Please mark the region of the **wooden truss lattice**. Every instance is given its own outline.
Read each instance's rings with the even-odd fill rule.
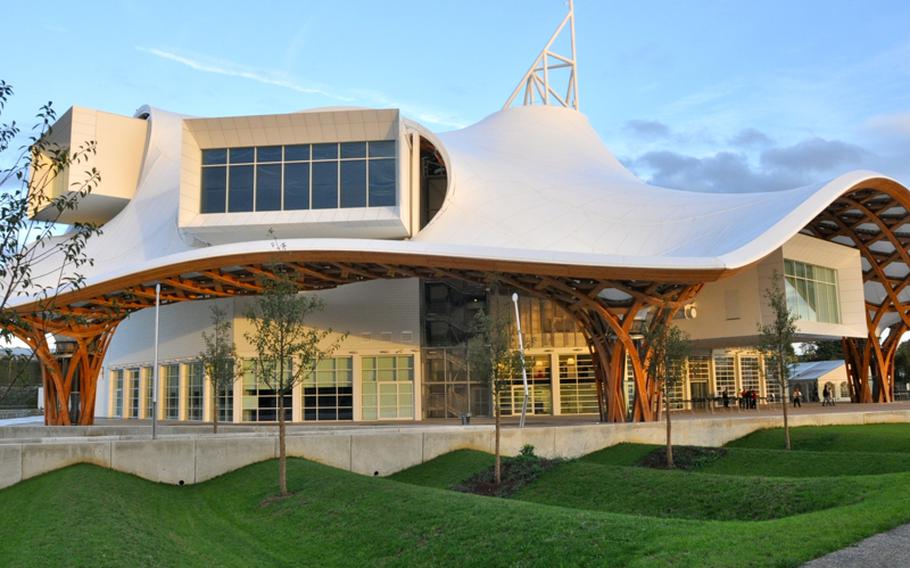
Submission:
[[[883,180],[874,186],[851,190],[840,197],[806,227],[805,233],[859,249],[863,262],[863,278],[865,290],[865,311],[868,334],[866,338],[843,338],[843,346],[850,384],[852,400],[856,402],[893,402],[894,378],[894,359],[901,336],[910,329],[910,236],[910,200],[905,190],[894,183]]]
[[[67,405],[75,378],[79,377],[81,408],[79,423],[90,423],[98,374],[108,343],[118,323],[131,312],[155,306],[154,282],[160,282],[162,305],[204,299],[237,297],[261,293],[265,280],[290,275],[301,290],[320,290],[363,281],[399,278],[452,279],[515,290],[552,301],[580,321],[594,361],[601,419],[620,422],[626,419],[626,403],[622,385],[625,358],[629,356],[635,388],[634,420],[653,420],[657,408],[658,386],[647,374],[649,348],[639,337],[644,328],[672,318],[676,310],[696,294],[702,284],[545,275],[524,271],[493,270],[486,266],[476,268],[415,265],[398,258],[363,260],[312,260],[310,253],[283,252],[279,255],[266,253],[223,261],[228,266],[218,267],[218,261],[200,261],[198,266],[173,267],[123,281],[62,296],[51,306],[43,306],[40,312],[22,314],[23,327],[14,331],[36,351],[44,368],[49,401],[47,419],[50,424],[71,424]],[[47,332],[75,339],[76,349],[66,366],[54,356],[45,339]]]

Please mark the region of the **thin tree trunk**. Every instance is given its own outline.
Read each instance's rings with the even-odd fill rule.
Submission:
[[[495,483],[498,487],[501,482],[501,462],[500,439],[501,428],[500,411],[498,399],[494,394],[494,412],[495,434],[495,445],[494,452],[495,458],[494,475]]]
[[[280,495],[284,496],[288,495],[287,482],[286,467],[285,422],[285,417],[283,397],[283,392],[278,390],[279,398],[278,404],[279,420],[279,477]]]
[[[790,401],[790,395],[786,379],[784,377],[783,353],[781,353],[779,360],[779,379],[781,387],[782,397],[783,420],[784,424],[786,450],[792,450],[788,419],[788,405]]]
[[[218,387],[214,380],[212,382],[213,398],[213,402],[212,406],[213,410],[213,433],[218,434],[218,420],[219,410],[218,391]]]
[[[671,416],[670,409],[669,386],[668,382],[665,379],[664,398],[665,402],[666,424],[666,458],[667,468],[673,469],[674,467],[673,453],[671,439]]]

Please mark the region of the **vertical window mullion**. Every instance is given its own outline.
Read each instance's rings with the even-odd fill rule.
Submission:
[[[227,151],[227,155],[225,161],[225,202],[224,211],[225,213],[230,212],[229,206],[230,200],[230,177],[231,168],[230,153],[231,152]]]
[[[253,212],[257,211],[257,199],[256,201],[257,193],[258,167],[258,147],[254,147],[253,152],[253,158],[252,167],[253,173],[252,186],[252,205],[251,209]]]

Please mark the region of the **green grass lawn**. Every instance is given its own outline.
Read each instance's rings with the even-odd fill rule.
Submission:
[[[856,425],[791,428],[792,447],[796,450],[817,451],[866,452],[891,452],[910,453],[910,429],[907,424],[870,424],[868,425]],[[780,449],[784,448],[784,435],[782,429],[777,428],[758,431],[729,443],[728,447],[739,448]]]
[[[848,452],[795,450],[789,452],[777,449],[760,449],[728,447],[725,456],[697,468],[699,473],[707,473],[742,476],[793,477],[835,477],[910,472],[910,452],[846,451]],[[636,466],[651,451],[659,451],[665,446],[638,444],[620,444],[582,457],[582,461],[606,465]]]
[[[557,467],[545,473],[532,484],[518,492],[513,498],[541,503],[568,507],[653,516],[713,520],[761,520],[779,518],[856,502],[884,488],[888,482],[875,478],[850,479],[842,478],[801,479],[733,476],[602,465],[580,461],[575,461]]]
[[[458,450],[441,456],[418,466],[394,474],[389,478],[405,483],[443,489],[449,489],[480,471],[492,467],[494,463],[494,455],[472,450]]]
[[[511,499],[486,498],[443,489],[490,465],[492,457],[474,452],[456,452],[387,479],[361,476],[293,458],[288,469],[292,498],[263,504],[276,488],[275,461],[253,465],[198,485],[181,487],[163,485],[89,465],[78,465],[37,477],[0,491],[0,562],[5,566],[338,566],[517,566],[792,566],[910,520],[910,473],[860,477],[841,476],[824,479],[782,479],[654,470],[631,466],[648,448],[628,446],[555,467]],[[747,505],[761,499],[777,504],[758,506],[766,520],[755,520]],[[737,505],[717,502],[737,491],[745,492]],[[877,432],[871,430],[866,446],[877,446]],[[723,518],[714,507],[736,512]]]

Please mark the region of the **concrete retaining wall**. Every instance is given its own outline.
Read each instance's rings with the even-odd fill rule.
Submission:
[[[273,432],[257,428],[253,431],[220,434],[174,433],[155,440],[123,437],[124,432],[68,432],[71,436],[36,439],[13,438],[0,441],[0,488],[76,463],[92,463],[162,483],[185,484],[201,482],[250,464],[274,458],[278,455],[277,439]],[[287,440],[288,455],[307,459],[365,475],[388,475],[457,449],[473,449],[492,453],[494,445],[493,426],[417,426],[338,429],[318,431],[290,431]],[[623,442],[660,444],[665,442],[665,423],[641,423],[637,424],[600,424],[565,426],[538,426],[519,429],[512,427],[503,429],[501,442],[504,455],[516,455],[523,445],[532,444],[540,456],[574,458]],[[674,443],[685,445],[719,446],[757,430],[778,427],[782,421],[778,416],[685,419],[674,421]],[[910,422],[910,410],[865,411],[799,415],[791,417],[791,426]]]

